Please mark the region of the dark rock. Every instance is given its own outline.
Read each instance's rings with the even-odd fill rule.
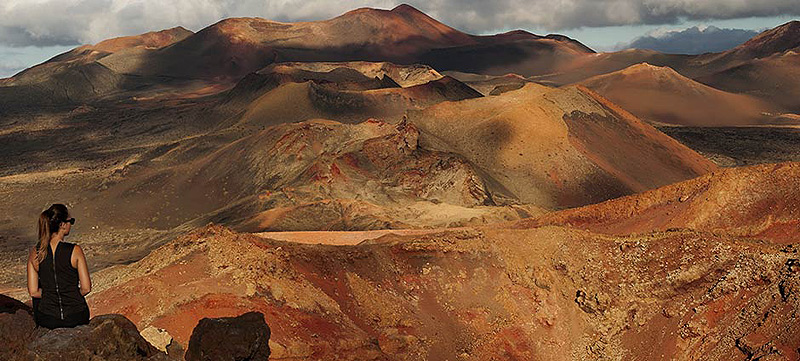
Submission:
[[[131,321],[119,314],[109,314],[93,317],[88,325],[82,325],[72,328],[58,328],[48,331],[31,342],[28,346],[27,360],[62,360],[66,361],[91,360],[147,360],[151,361],[160,360],[168,360],[167,355],[161,352],[145,340]]]
[[[259,312],[249,312],[236,317],[210,318],[203,318],[194,329],[190,338],[185,358],[188,361],[211,360],[222,360],[253,361],[268,360],[270,353],[268,342],[270,337],[270,330],[264,319],[264,315]]]
[[[20,301],[4,295],[0,295],[0,360],[21,360],[25,352],[26,346],[35,336],[35,324],[32,313],[32,309]]]
[[[5,295],[0,294],[0,313],[10,313],[12,314],[21,309],[27,311],[28,313],[32,313],[31,307],[15,299]]]

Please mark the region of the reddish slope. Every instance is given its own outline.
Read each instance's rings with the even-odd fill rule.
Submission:
[[[140,54],[147,53],[188,37],[192,32],[180,27],[139,35],[112,39],[93,45],[85,45],[54,57],[46,62],[27,69],[10,78],[0,80],[0,107],[13,109],[29,107],[37,108],[46,104],[78,104],[114,95],[124,91],[155,90],[159,83],[167,83],[164,79],[156,80],[122,74],[114,70],[114,62],[135,63]]]
[[[752,97],[721,91],[694,81],[681,75],[669,67],[658,67],[646,63],[642,63],[611,73],[590,78],[580,83],[628,110],[640,118],[650,122],[689,126],[723,126],[756,125],[764,124],[768,119],[761,113],[774,111],[769,104]]]
[[[643,232],[661,231],[673,228],[687,228],[706,231],[729,233],[738,236],[761,238],[780,243],[795,243],[800,241],[800,191],[796,185],[800,172],[800,163],[782,163],[740,168],[725,169],[708,175],[643,193],[581,208],[568,210],[521,222],[518,227],[525,227],[546,224],[565,224],[594,231],[620,235]]]
[[[458,31],[437,21],[408,5],[401,5],[391,10],[364,8],[351,11],[329,20],[313,22],[283,23],[257,18],[235,18],[223,20],[172,46],[153,53],[143,54],[137,65],[114,67],[118,72],[144,74],[165,74],[197,78],[238,78],[274,62],[301,61],[349,61],[353,60],[388,61],[399,63],[436,62],[447,60],[441,56],[428,54],[435,49],[466,47],[469,52],[484,52],[496,46],[516,47],[518,43],[535,50],[525,54],[518,53],[505,56],[503,62],[512,64],[530,62],[530,55],[542,56],[544,62],[565,56],[569,57],[592,50],[571,39],[559,36],[540,37],[526,32],[515,32],[491,36],[475,36]],[[188,64],[185,59],[193,59]]]
[[[115,73],[224,81],[233,81],[275,62],[302,61],[387,61],[406,64],[423,62],[446,70],[499,72],[503,74],[514,72],[526,75],[550,73],[563,62],[569,62],[593,51],[577,41],[561,35],[538,36],[524,31],[514,31],[497,35],[481,36],[466,34],[441,23],[408,5],[401,5],[391,10],[361,8],[328,20],[312,22],[284,23],[257,18],[228,18],[190,35],[182,28],[169,29],[161,32],[107,40],[90,49],[82,47],[56,57],[59,62],[78,57],[86,61],[98,61]]]
[[[387,236],[355,246],[304,245],[270,240],[213,226],[171,241],[136,263],[96,274],[97,287],[88,300],[93,313],[122,313],[142,329],[150,325],[165,329],[184,347],[191,331],[201,317],[233,316],[252,310],[263,312],[272,330],[271,347],[275,359],[432,360],[546,359],[551,360],[600,359],[727,360],[778,354],[789,360],[799,358],[800,267],[796,249],[733,240],[698,232],[671,232],[616,238],[557,227],[517,230],[491,228],[436,231],[421,235]]]
[[[409,6],[402,5],[390,10],[365,8],[354,10],[329,20],[315,22],[283,23],[257,18],[236,18],[226,19],[203,29],[185,40],[154,54],[145,60],[150,66],[143,68],[128,68],[124,71],[144,73],[156,72],[194,77],[225,77],[238,78],[274,62],[297,61],[387,60],[397,62],[412,62],[415,56],[428,48],[458,45],[475,42],[471,36],[441,24]],[[186,65],[184,59],[194,59]]]

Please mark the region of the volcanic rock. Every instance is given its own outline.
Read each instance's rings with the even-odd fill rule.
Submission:
[[[616,236],[553,226],[511,229],[495,226],[430,231],[422,234],[384,236],[349,246],[310,245],[271,240],[265,235],[239,234],[218,226],[209,226],[166,244],[141,261],[102,276],[112,286],[92,296],[90,304],[103,312],[122,309],[131,317],[163,328],[185,343],[199,317],[229,317],[256,310],[270,318],[271,338],[280,357],[310,359],[444,359],[461,355],[468,360],[504,359],[508,358],[568,360],[583,359],[690,359],[727,360],[777,352],[789,359],[800,357],[797,351],[800,299],[796,248],[699,231],[676,230]],[[153,306],[166,302],[178,305],[164,310]]]
[[[0,359],[5,360],[21,360],[26,350],[26,345],[36,337],[36,326],[33,317],[33,312],[30,307],[17,300],[7,296],[0,294]]]
[[[188,361],[213,360],[233,360],[266,361],[270,355],[269,341],[270,335],[270,329],[264,319],[264,314],[257,312],[248,312],[237,317],[203,318],[194,329],[190,338],[185,358]]]
[[[102,359],[111,361],[116,360],[168,360],[167,355],[159,351],[142,337],[134,324],[123,315],[115,314],[106,314],[93,317],[88,325],[82,325],[71,328],[57,328],[49,331],[31,342],[28,347],[28,357],[37,360],[60,360],[69,361]]]

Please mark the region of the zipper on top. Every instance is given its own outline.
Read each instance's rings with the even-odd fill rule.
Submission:
[[[57,278],[56,271],[56,252],[58,248],[58,244],[57,243],[56,248],[56,249],[53,253],[53,274],[55,282],[57,298],[58,298],[60,314],[60,319],[64,319],[62,303],[60,295],[58,288]]]

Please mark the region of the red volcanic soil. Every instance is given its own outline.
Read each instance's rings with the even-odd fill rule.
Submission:
[[[497,76],[513,73],[529,76],[542,76],[560,73],[565,65],[574,63],[597,54],[593,51],[577,41],[563,36],[549,35],[543,37],[523,32],[510,36],[500,35],[482,38],[477,44],[472,45],[456,46],[432,49],[421,56],[420,61],[430,65],[441,71],[453,70],[463,72],[477,73]]]
[[[750,96],[724,92],[702,84],[685,77],[668,67],[660,67],[642,63],[619,71],[594,77],[585,80],[579,83],[593,90],[644,120],[655,123],[691,126],[726,126],[761,125],[772,119],[762,114],[766,112],[773,112],[773,107],[765,102]]]
[[[558,227],[509,230],[496,227],[455,230],[433,230],[426,234],[388,235],[353,246],[306,245],[271,240],[248,234],[238,234],[219,226],[209,226],[167,243],[138,262],[95,274],[96,284],[103,286],[88,297],[93,314],[121,313],[143,328],[150,325],[165,329],[184,346],[193,328],[201,317],[235,316],[248,311],[262,311],[272,331],[270,343],[274,359],[467,359],[542,359],[561,360],[614,358],[727,360],[779,352],[788,359],[800,357],[796,348],[800,335],[796,311],[800,305],[797,250],[768,244],[738,241],[709,233],[675,231],[616,237]]]
[[[800,163],[781,163],[720,170],[707,175],[654,190],[585,207],[548,214],[539,218],[521,221],[514,227],[525,227],[549,224],[565,225],[597,232],[619,235],[666,230],[676,228],[687,228],[767,240],[771,242],[791,244],[800,241],[800,192],[796,186],[800,171]]]

